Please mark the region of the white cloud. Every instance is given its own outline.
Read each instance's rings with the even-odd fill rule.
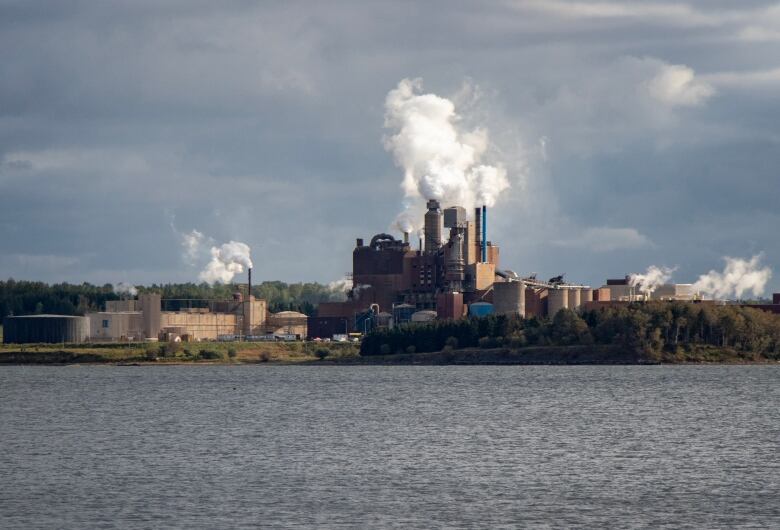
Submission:
[[[653,244],[651,240],[634,228],[592,227],[584,230],[579,237],[553,241],[554,245],[562,247],[584,249],[595,251],[631,250],[635,249],[650,248]]]
[[[696,79],[694,71],[685,65],[663,65],[657,75],[647,82],[647,90],[652,97],[671,106],[690,106],[702,104],[715,93],[715,89],[707,82]]]

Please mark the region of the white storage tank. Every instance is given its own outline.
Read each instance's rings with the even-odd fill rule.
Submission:
[[[437,317],[437,312],[430,310],[422,310],[416,312],[411,315],[411,322],[416,323],[420,323],[434,321]]]

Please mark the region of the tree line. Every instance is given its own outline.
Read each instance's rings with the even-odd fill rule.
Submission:
[[[566,309],[560,311],[551,319],[534,317],[528,318],[499,315],[458,320],[436,321],[431,323],[404,325],[372,332],[362,341],[361,355],[376,355],[398,353],[435,352],[446,348],[550,346],[605,344],[619,345],[652,357],[665,352],[675,352],[684,347],[699,346],[730,349],[780,359],[780,316],[749,307],[682,302],[650,302],[608,307],[579,312]]]
[[[0,282],[0,317],[12,315],[47,314],[83,315],[89,312],[102,311],[107,301],[120,299],[112,284],[94,285],[89,283],[75,284],[62,283],[54,284],[10,279]],[[325,285],[313,282],[288,284],[280,281],[265,281],[251,287],[254,297],[267,300],[270,312],[277,312],[287,310],[298,311],[308,315],[315,315],[318,303],[332,300],[340,295]],[[246,287],[237,285],[181,283],[136,286],[139,293],[159,293],[163,299],[191,300],[216,300],[232,298],[233,293]],[[166,304],[165,310],[176,310],[189,303],[173,301]]]

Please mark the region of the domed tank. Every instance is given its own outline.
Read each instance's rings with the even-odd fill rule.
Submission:
[[[30,343],[80,343],[85,342],[89,336],[89,318],[81,316],[59,315],[47,315],[12,316],[4,318],[3,342],[19,344]]]
[[[392,319],[392,314],[385,312],[379,312],[376,317],[377,326],[382,327],[389,327],[391,323]]]
[[[477,302],[469,305],[469,316],[476,317],[482,317],[490,315],[494,313],[495,311],[493,304],[485,302]]]
[[[437,315],[436,311],[428,310],[423,310],[415,312],[411,316],[411,322],[416,323],[430,322],[436,319]]]

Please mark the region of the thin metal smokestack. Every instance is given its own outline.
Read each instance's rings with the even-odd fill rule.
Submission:
[[[486,205],[482,205],[482,236],[481,240],[482,248],[482,262],[487,262],[487,224]]]
[[[409,242],[409,233],[408,231],[404,231],[403,234],[403,240],[405,244],[408,244]]]
[[[482,248],[481,243],[481,207],[475,208],[475,213],[474,238],[476,250],[476,261],[479,262],[481,261]]]
[[[252,268],[248,268],[248,287],[247,298],[250,299],[252,290]]]

